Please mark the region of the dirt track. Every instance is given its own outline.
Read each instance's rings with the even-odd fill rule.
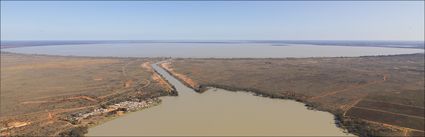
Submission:
[[[160,60],[150,59],[99,58],[45,56],[29,55],[6,53],[1,53],[1,101],[0,129],[8,129],[0,131],[2,135],[19,135],[36,136],[57,135],[63,132],[68,132],[74,128],[101,121],[102,117],[98,117],[92,120],[88,119],[80,124],[71,124],[66,119],[76,113],[89,111],[96,108],[122,101],[141,98],[141,99],[167,95],[169,89],[152,77],[154,73],[140,66],[146,62],[155,61]]]

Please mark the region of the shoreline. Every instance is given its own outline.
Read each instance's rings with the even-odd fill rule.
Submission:
[[[297,102],[304,104],[305,107],[310,110],[326,112],[332,114],[334,117],[335,122],[335,126],[341,129],[345,132],[360,136],[360,134],[355,132],[350,132],[354,130],[347,127],[352,127],[347,125],[342,121],[345,120],[341,118],[342,114],[342,112],[334,112],[328,109],[325,109],[320,107],[316,104],[315,103],[306,101],[299,97],[291,96],[279,96],[268,94],[263,93],[255,89],[247,89],[217,85],[199,85],[198,87],[194,87],[189,84],[184,80],[183,80],[174,73],[169,70],[170,69],[164,68],[160,63],[158,66],[165,70],[168,73],[178,80],[186,86],[193,89],[197,93],[201,94],[205,92],[210,88],[217,88],[222,89],[233,92],[239,92],[254,93],[251,95],[256,96],[258,96],[273,99],[278,99],[289,100]]]
[[[102,56],[80,55],[58,55],[60,54],[55,55],[47,53],[22,53],[10,51],[6,51],[9,49],[15,49],[31,47],[57,46],[68,46],[66,45],[50,45],[32,46],[10,47],[0,49],[1,52],[19,54],[31,55],[44,56],[54,56],[52,57],[59,56],[63,57],[90,58],[106,58],[129,59],[138,59],[142,58],[147,59],[294,59],[313,58],[317,59],[324,58],[343,58],[364,57],[368,57],[391,56],[401,55],[420,54],[424,54],[425,52],[425,48],[420,48],[422,47],[416,48],[399,47],[379,46],[360,46],[352,45],[348,46],[340,45],[317,45],[309,44],[306,46],[331,47],[340,47],[363,48],[373,48],[396,49],[408,49],[421,50],[417,52],[403,53],[392,53],[368,55],[359,55],[337,56],[303,56],[295,57],[297,56],[285,57],[216,57],[212,56],[208,57],[197,57],[193,56],[181,57],[176,56],[176,57],[161,55],[163,56],[106,56]],[[296,47],[298,45],[287,45],[290,46]],[[114,44],[119,44],[121,43],[111,43]],[[127,43],[123,43],[121,44],[126,44]],[[275,46],[273,45],[268,45],[271,46]]]
[[[165,60],[172,59],[176,60],[187,59],[194,59],[215,60],[236,60],[241,59],[254,60],[271,59],[269,60],[290,59],[316,59],[337,58],[351,58],[372,57],[384,57],[401,56],[405,56],[422,54],[425,55],[425,50],[422,51],[424,52],[418,53],[396,54],[380,55],[376,55],[356,56],[345,56],[325,57],[286,57],[270,58],[266,57],[262,58],[224,58],[216,57],[218,58],[212,57],[193,58],[177,57],[127,57],[107,56],[92,56],[62,55],[52,55],[46,54],[26,53],[22,53],[6,51],[0,51],[1,54],[11,54],[27,56],[34,56],[51,57],[55,57],[74,58],[78,58],[99,59],[156,59]]]
[[[251,88],[241,88],[233,87],[222,85],[216,85],[202,84],[195,86],[195,87],[188,83],[173,72],[161,64],[159,66],[186,86],[193,89],[196,92],[200,94],[204,93],[209,87],[222,89],[233,92],[239,92],[254,93],[251,95],[257,96],[264,97],[272,99],[280,99],[289,100],[297,102],[304,104],[307,109],[316,111],[320,111],[329,113],[334,116],[335,126],[341,129],[344,133],[351,134],[358,136],[373,136],[373,130],[383,130],[379,126],[375,126],[375,128],[366,128],[364,127],[374,126],[359,119],[350,117],[344,116],[342,111],[334,111],[330,109],[327,109],[320,105],[320,104],[309,101],[306,101],[307,97],[293,94],[287,94],[283,96],[268,94],[264,93],[257,89]],[[399,130],[394,128],[393,130]]]
[[[159,96],[155,98],[159,101],[158,102],[152,103],[152,105],[132,111],[128,111],[122,114],[117,114],[110,116],[100,116],[103,118],[100,120],[96,121],[96,123],[87,125],[87,128],[93,128],[101,125],[109,121],[111,121],[115,119],[120,118],[129,114],[136,112],[142,111],[146,109],[160,105],[161,105],[162,102],[161,97],[165,97],[167,96],[171,97],[175,96],[176,97],[178,96],[178,92],[174,86],[155,69],[154,70],[152,66],[150,66],[152,69],[152,73],[154,73],[157,75],[158,75],[166,82],[170,85],[171,89],[170,93],[167,95]],[[89,133],[87,131],[87,133],[83,134],[85,135]],[[155,62],[154,64],[156,64]],[[88,129],[86,130],[88,131]]]
[[[19,41],[11,40],[5,40],[7,41],[2,41],[6,44],[0,46],[0,49],[17,48],[26,47],[49,46],[61,46],[74,45],[78,45],[104,44],[132,44],[163,43],[177,43],[179,44],[184,43],[191,44],[195,43],[204,44],[212,44],[216,43],[221,44],[245,44],[249,43],[254,44],[268,44],[271,46],[277,46],[300,45],[330,46],[361,47],[372,47],[395,48],[420,49],[425,49],[425,46],[418,46],[423,44],[424,41],[412,40],[397,40],[393,41],[389,40],[388,41],[376,40],[296,40],[291,42],[291,40],[245,40],[241,40],[207,41],[178,41],[156,40],[17,40]],[[400,42],[409,42],[412,44],[404,44],[400,44]],[[365,42],[373,42],[370,44],[366,44]],[[7,44],[8,42],[12,42],[12,44]],[[36,44],[28,44],[32,42]],[[347,41],[349,43],[343,43]],[[389,44],[392,42],[394,44]]]
[[[114,110],[108,111],[101,113],[90,115],[86,117],[81,118],[77,120],[65,119],[65,121],[67,121],[73,125],[73,127],[68,129],[64,131],[59,132],[54,136],[59,135],[59,136],[64,135],[73,135],[73,130],[78,130],[82,128],[84,131],[79,134],[80,136],[84,135],[88,133],[88,129],[91,128],[101,125],[109,121],[125,116],[134,112],[142,111],[142,110],[157,106],[161,104],[162,100],[158,97],[156,98],[150,98],[140,101],[141,102],[147,101],[151,101],[151,103],[147,103],[145,106],[141,106],[137,108],[129,109],[127,108],[129,107],[118,107]],[[84,114],[94,113],[96,110],[103,109],[102,107],[98,107],[87,113]],[[125,102],[130,102],[128,101],[125,101],[118,103],[119,104]],[[113,106],[118,104],[113,104],[108,106]],[[77,117],[67,116],[72,118],[76,118]]]
[[[116,114],[109,118],[111,116],[103,116],[103,119],[96,121],[96,123],[88,126],[87,128],[92,128],[100,125],[112,120],[122,117],[135,112],[143,111],[144,109],[148,109],[156,106],[161,105],[162,102],[161,97],[163,97],[170,96],[170,97],[174,96],[178,96],[178,92],[174,86],[163,76],[154,69],[152,68],[154,67],[150,66],[152,69],[152,73],[156,73],[155,74],[160,76],[169,86],[170,84],[171,90],[168,95],[165,95],[156,97],[156,99],[159,101],[151,104],[153,105],[146,106],[148,107],[138,109],[133,111],[128,111],[122,114]],[[88,132],[84,134],[84,135],[89,133]]]
[[[38,111],[34,109],[34,112],[14,115],[5,115],[1,117],[1,136],[14,135],[53,135],[83,135],[85,131],[90,127],[96,126],[132,111],[139,111],[160,104],[161,100],[154,101],[156,98],[164,96],[173,96],[176,91],[172,90],[162,89],[162,86],[155,83],[156,80],[150,77],[156,72],[143,69],[140,73],[139,64],[135,63],[131,65],[138,69],[131,69],[130,72],[138,72],[133,76],[126,78],[131,79],[136,76],[136,83],[131,87],[124,87],[120,82],[127,83],[126,79],[122,78],[109,79],[104,83],[97,82],[111,75],[102,75],[103,77],[99,78],[90,75],[88,81],[108,84],[115,84],[112,87],[101,87],[93,89],[87,88],[84,84],[80,91],[95,92],[94,95],[82,93],[68,94],[55,96],[56,98],[52,100],[32,101],[26,101],[32,105],[37,105],[41,103],[56,102],[48,104],[61,107]],[[78,59],[84,61],[94,59],[113,59],[102,57],[92,57],[88,58],[82,57],[68,57],[52,55],[39,55],[16,53],[6,52],[2,52],[2,61],[13,61],[8,59],[21,58],[25,59],[34,58],[39,61],[49,61],[55,63],[58,61],[65,61]],[[109,69],[119,71],[112,75],[121,75],[122,68],[118,65],[112,64],[115,66],[102,69],[106,71]],[[120,63],[139,61],[146,61],[139,57],[138,60],[119,58],[112,58],[121,61]],[[148,101],[153,99],[152,103],[146,103],[136,110],[131,110],[133,106],[144,101]],[[45,130],[38,125],[48,125],[53,127]],[[145,92],[142,94],[138,94],[134,92],[144,88]],[[157,59],[147,60],[147,62],[152,61],[156,62],[160,60],[158,57]],[[91,113],[98,109],[97,113],[88,115],[87,113]],[[114,110],[108,107],[118,105]],[[76,120],[72,120],[72,117],[81,120],[81,123]],[[2,93],[5,93],[2,86]],[[98,70],[96,69],[88,68],[91,70]],[[2,73],[3,71],[3,62],[2,63]],[[117,83],[111,83],[108,81],[116,82]],[[102,93],[107,91],[111,93]],[[47,96],[46,98],[55,98]],[[19,101],[15,104],[21,104]],[[24,122],[29,124],[20,124]],[[42,72],[48,73],[47,70]],[[153,86],[148,87],[152,83]],[[75,102],[79,104],[71,104]],[[126,107],[125,103],[129,104]],[[39,100],[40,98],[34,99]],[[24,75],[22,76],[29,77]]]
[[[155,106],[161,105],[162,100],[159,98],[158,97],[159,101],[160,102],[154,103],[153,104],[148,106],[149,107],[142,108],[132,111],[128,111],[122,114],[116,114],[108,116],[101,116],[102,118],[101,120],[97,120],[96,123],[90,124],[87,125],[87,128],[93,128],[101,125],[105,123],[113,120],[119,118],[127,116],[129,114],[136,112],[142,111],[146,109],[148,109],[152,107],[157,107]]]

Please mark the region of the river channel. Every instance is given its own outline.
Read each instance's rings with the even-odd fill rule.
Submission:
[[[236,136],[302,136],[351,136],[353,135],[344,133],[342,129],[336,127],[333,115],[329,113],[307,109],[304,104],[290,100],[277,99],[255,96],[250,93],[241,91],[237,92],[228,91],[216,88],[212,88],[201,94],[197,93],[192,89],[187,87],[177,80],[166,71],[154,64],[152,67],[171,83],[176,89],[179,95],[176,97],[161,97],[162,103],[154,107],[125,115],[119,118],[89,129],[88,136],[166,136],[170,135],[185,136]]]

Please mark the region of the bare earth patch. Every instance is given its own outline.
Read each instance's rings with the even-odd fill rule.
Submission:
[[[170,95],[172,89],[161,81],[163,77],[153,78],[157,74],[151,70],[147,70],[141,65],[149,62],[158,61],[161,59],[125,58],[115,58],[69,57],[16,54],[1,52],[1,59],[0,126],[1,135],[48,136],[66,135],[72,133],[84,134],[87,126],[95,125],[111,117],[117,116],[121,115],[129,110],[148,107],[152,105],[156,105],[159,100],[155,100],[156,97]],[[104,109],[109,111],[99,111]]]

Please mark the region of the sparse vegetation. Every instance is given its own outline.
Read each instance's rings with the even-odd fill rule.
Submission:
[[[82,126],[80,127],[76,127],[69,130],[70,131],[60,133],[59,136],[68,137],[77,137],[84,136],[84,134],[88,133],[88,127],[86,126]]]
[[[251,91],[261,95],[276,98],[288,98],[303,102],[309,107],[330,112],[336,115],[339,125],[360,136],[378,136],[389,135],[393,136],[416,135],[424,135],[424,54],[414,54],[410,55],[403,55],[368,57],[324,58],[302,58],[266,59],[176,59],[170,63],[161,65],[178,78],[201,93],[204,88],[209,86],[222,88],[230,90],[240,90]]]
[[[75,116],[80,113],[87,113],[99,108],[106,108],[111,105],[126,101],[140,101],[161,96],[170,95],[175,95],[176,92],[168,86],[164,86],[160,77],[153,77],[155,72],[140,65],[159,60],[161,59],[133,58],[101,58],[79,57],[68,57],[18,54],[1,52],[1,80],[0,121],[1,135],[55,136],[59,134],[69,136],[81,135],[86,132],[84,126],[93,125],[105,120],[110,116],[110,114],[98,115],[79,121],[69,121],[70,117]],[[117,112],[122,113],[118,110],[112,112]]]

